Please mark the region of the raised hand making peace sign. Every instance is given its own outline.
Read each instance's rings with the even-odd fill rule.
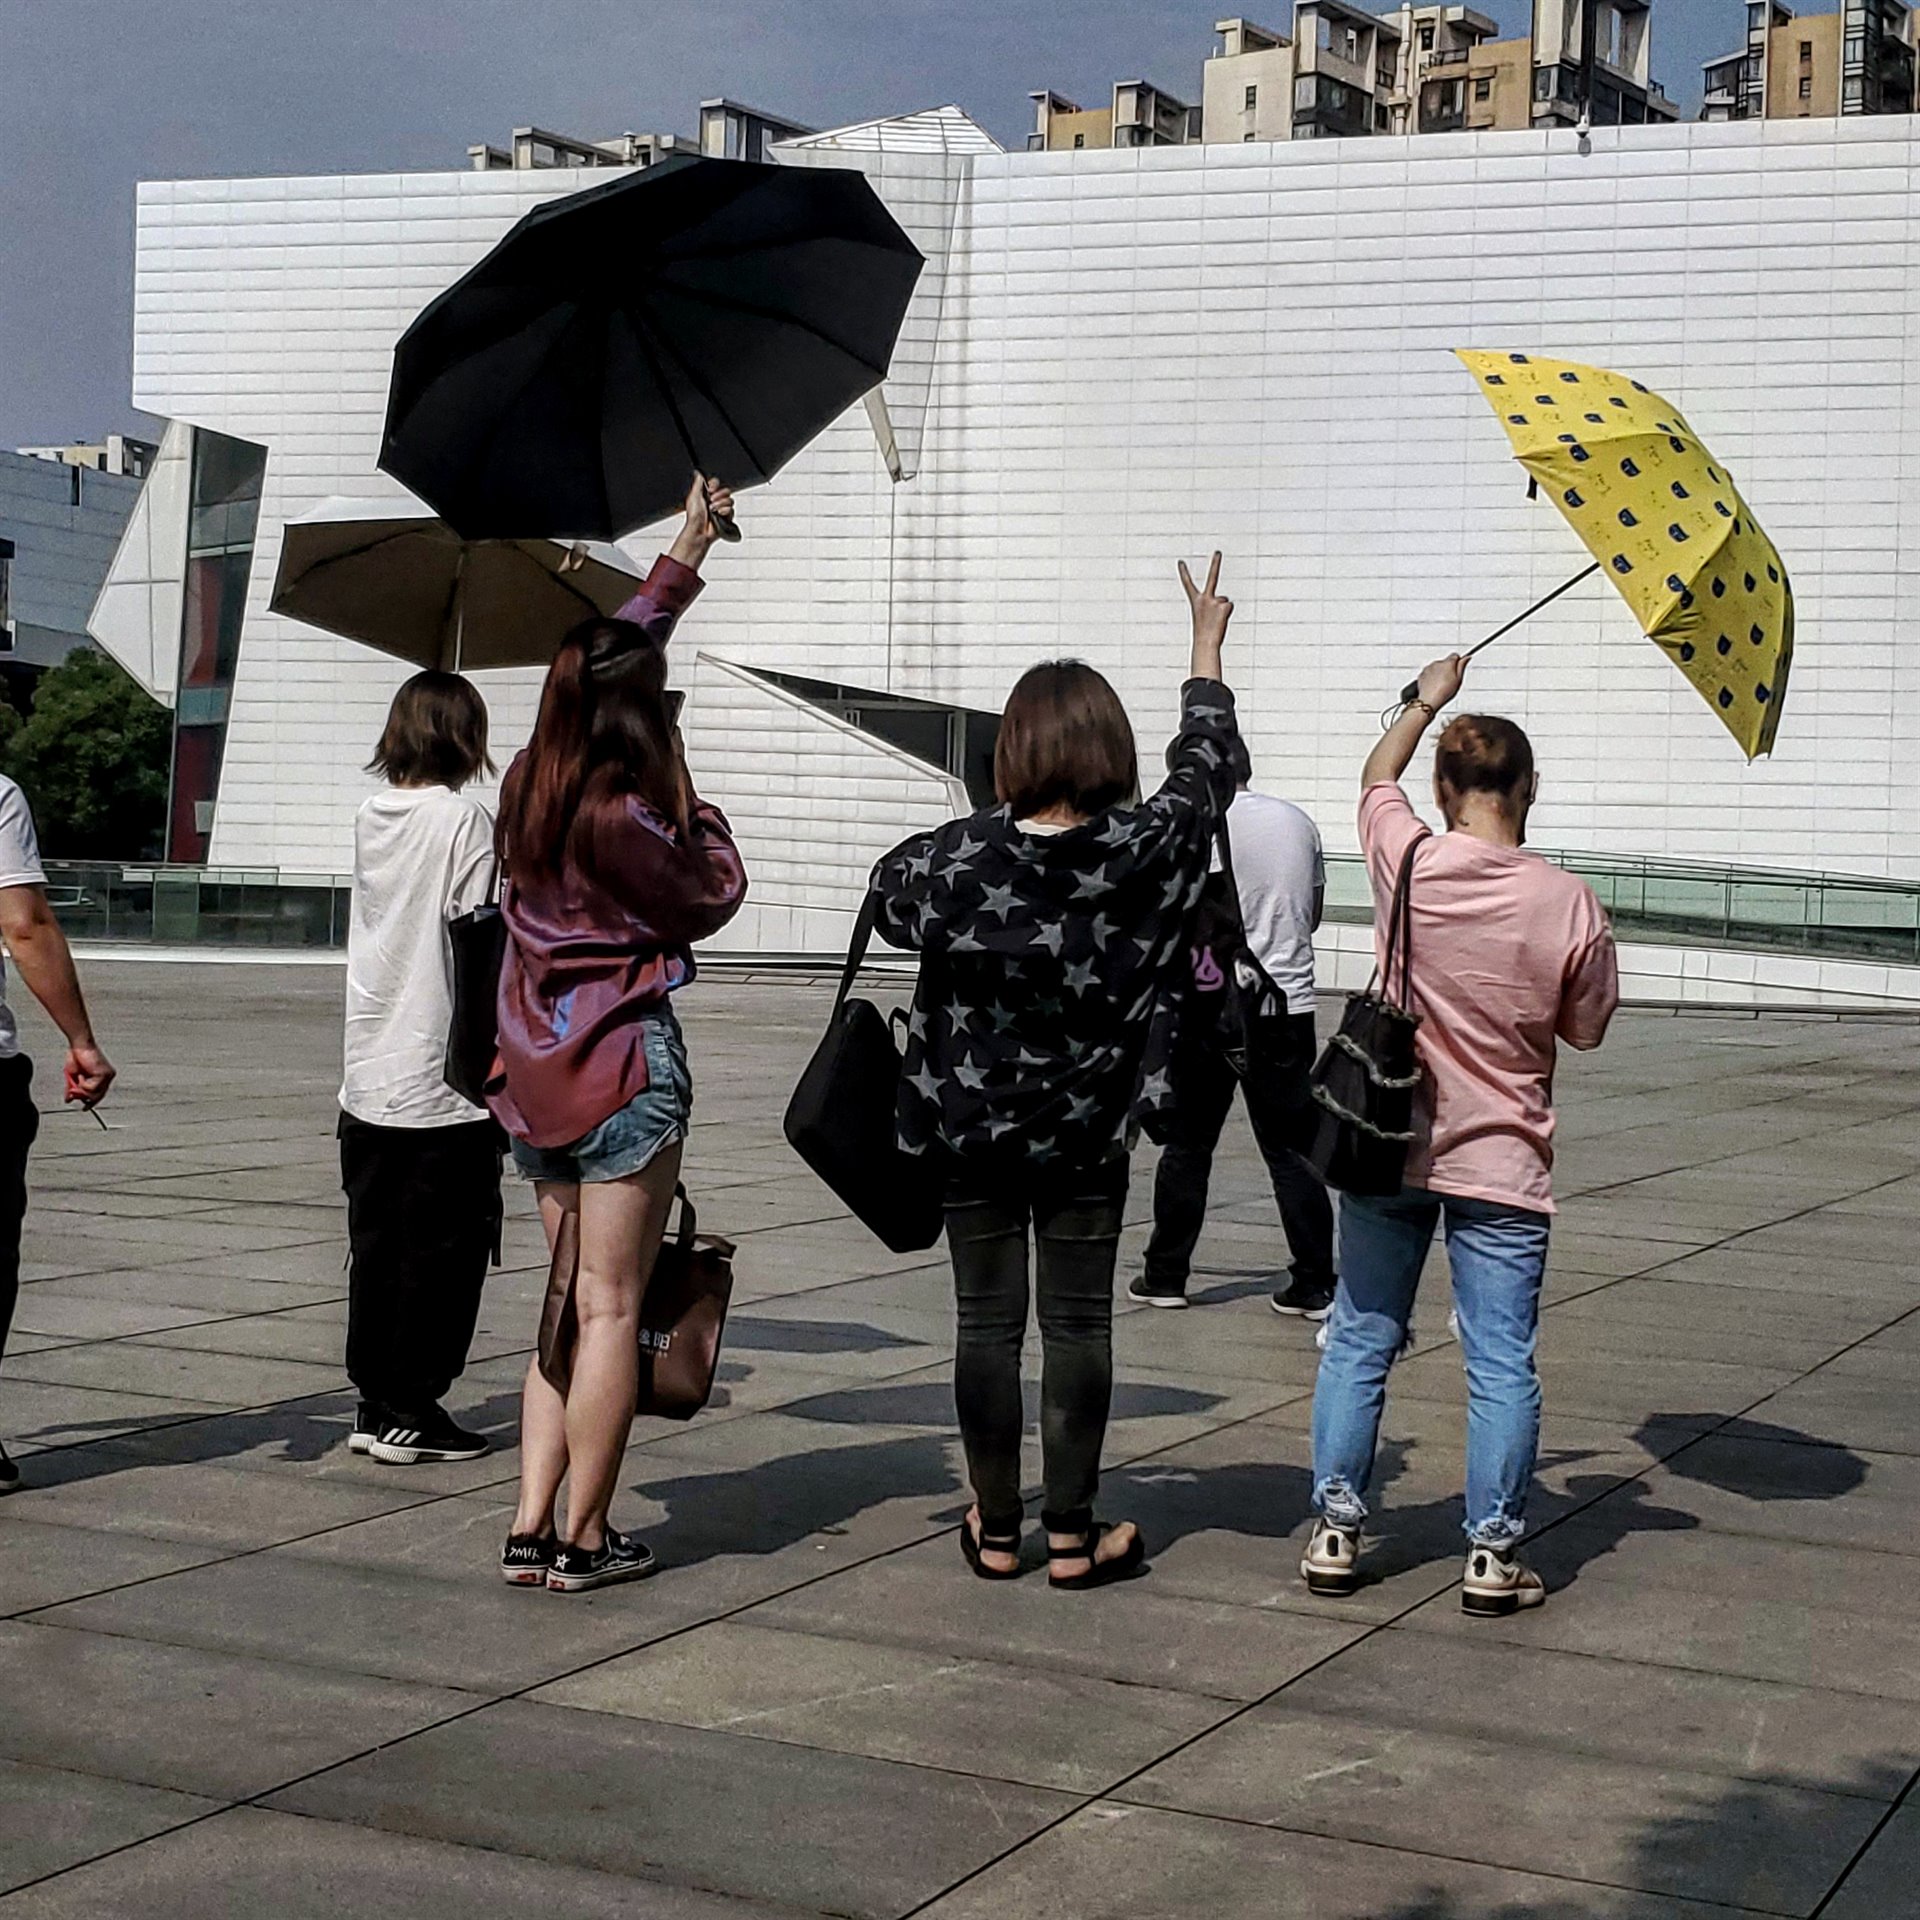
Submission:
[[[1222,681],[1221,651],[1234,608],[1233,602],[1217,593],[1223,555],[1217,550],[1213,553],[1204,588],[1197,587],[1184,559],[1178,563],[1179,575],[1191,607],[1193,627],[1191,677]]]

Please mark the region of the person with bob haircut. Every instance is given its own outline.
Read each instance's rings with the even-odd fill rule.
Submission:
[[[565,638],[548,672],[532,737],[503,782],[500,836],[507,874],[502,907],[510,935],[499,995],[500,1090],[491,1097],[521,1175],[534,1183],[550,1249],[564,1232],[579,1251],[574,1290],[578,1335],[564,1394],[530,1361],[523,1394],[520,1499],[500,1564],[507,1583],[571,1593],[643,1577],[656,1563],[645,1543],[609,1525],[609,1512],[637,1401],[639,1308],[674,1198],[693,1094],[686,1051],[670,997],[695,976],[691,945],[724,927],[744,900],[746,879],[724,815],[693,793],[666,684],[665,643],[702,586],[699,570],[733,504],[728,490],[695,475],[681,532],[618,618],[586,620]],[[561,1481],[568,1480],[566,1524],[555,1525]]]
[[[959,1529],[962,1555],[980,1578],[1012,1579],[1021,1571],[1021,1355],[1029,1314],[1029,1236],[1043,1355],[1041,1406],[1045,1528],[1052,1586],[1076,1591],[1130,1576],[1144,1565],[1147,1544],[1130,1521],[1106,1527],[1093,1514],[1111,1394],[1113,1279],[1133,1144],[1169,1100],[1169,1056],[1189,963],[1192,918],[1208,873],[1215,828],[1244,774],[1245,758],[1220,658],[1233,604],[1218,594],[1219,554],[1202,589],[1179,567],[1193,613],[1190,675],[1166,784],[1141,804],[1133,728],[1111,684],[1077,661],[1044,662],[1022,676],[1006,702],[994,754],[997,805],[908,840],[880,861],[871,881],[884,938],[922,956],[906,1054],[898,1133],[905,1152],[940,1156],[949,1176],[946,1221],[957,1303],[955,1402],[976,1501]]]
[[[1604,910],[1584,882],[1525,849],[1527,820],[1538,791],[1531,743],[1517,724],[1498,716],[1459,715],[1442,730],[1435,755],[1434,796],[1448,831],[1435,837],[1416,815],[1399,782],[1427,729],[1460,691],[1468,661],[1456,654],[1426,667],[1413,700],[1372,750],[1363,769],[1358,831],[1374,893],[1376,943],[1383,955],[1390,906],[1401,871],[1411,861],[1411,982],[1420,1072],[1413,1141],[1400,1193],[1384,1198],[1342,1195],[1339,1220],[1340,1274],[1312,1411],[1316,1522],[1301,1568],[1310,1591],[1329,1597],[1353,1593],[1388,1372],[1407,1337],[1421,1271],[1436,1228],[1443,1229],[1468,1386],[1464,1612],[1497,1617],[1544,1602],[1545,1584],[1518,1556],[1538,1445],[1542,1396],[1535,1363],[1540,1298],[1552,1215],[1553,1079],[1558,1041],[1584,1051],[1600,1045],[1619,999],[1614,945]]]
[[[487,1452],[486,1439],[459,1426],[439,1404],[464,1368],[500,1226],[502,1137],[492,1118],[447,1087],[443,1069],[452,1011],[451,955],[445,924],[488,898],[494,873],[492,821],[465,787],[491,769],[486,705],[472,684],[455,674],[429,670],[414,675],[397,692],[369,767],[387,783],[362,804],[356,818],[339,1141],[351,1247],[346,1367],[359,1399],[348,1446],[394,1466],[471,1459]]]

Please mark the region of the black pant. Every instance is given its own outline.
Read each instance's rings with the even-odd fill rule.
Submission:
[[[960,1175],[949,1194],[946,1217],[957,1299],[955,1394],[959,1423],[986,1533],[1017,1531],[1023,1512],[1020,1448],[1024,1423],[1020,1363],[1029,1310],[1028,1231],[1033,1233],[1043,1360],[1041,1411],[1045,1526],[1058,1533],[1082,1532],[1090,1523],[1111,1396],[1113,1278],[1128,1179],[1125,1157],[1093,1167],[1058,1167]]]
[[[361,1397],[392,1413],[421,1415],[440,1400],[464,1368],[490,1261],[498,1245],[501,1219],[501,1133],[491,1120],[433,1128],[405,1129],[373,1125],[343,1115],[339,1128],[343,1184],[348,1203],[351,1266],[346,1367]]]
[[[1297,1280],[1331,1291],[1334,1285],[1333,1216],[1326,1190],[1299,1153],[1313,1112],[1309,1078],[1317,1047],[1312,1014],[1287,1015],[1282,1033],[1260,1051],[1247,1081],[1241,1084],[1222,1055],[1199,1039],[1179,1045],[1171,1067],[1172,1105],[1166,1125],[1167,1138],[1155,1179],[1153,1231],[1144,1262],[1147,1285],[1163,1292],[1184,1289],[1205,1217],[1212,1160],[1238,1085],[1244,1085],[1249,1118],[1270,1177]]]
[[[0,1060],[0,1353],[3,1357],[18,1294],[22,1231],[27,1202],[26,1173],[28,1157],[38,1131],[39,1115],[31,1096],[32,1062],[23,1054]]]

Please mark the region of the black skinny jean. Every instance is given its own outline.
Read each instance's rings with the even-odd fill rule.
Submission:
[[[1093,1167],[1056,1166],[959,1176],[948,1194],[946,1221],[957,1299],[955,1393],[958,1418],[985,1533],[1016,1532],[1024,1514],[1020,1454],[1024,1421],[1020,1366],[1029,1313],[1029,1229],[1032,1234],[1038,1315],[1043,1352],[1040,1420],[1044,1484],[1043,1524],[1054,1533],[1082,1533],[1090,1524],[1111,1397],[1113,1280],[1129,1170],[1124,1156]]]
[[[1314,1112],[1309,1078],[1317,1047],[1312,1014],[1287,1015],[1282,1032],[1262,1048],[1244,1085],[1218,1051],[1197,1040],[1179,1045],[1170,1069],[1172,1098],[1164,1150],[1156,1171],[1153,1230],[1144,1263],[1147,1284],[1164,1292],[1184,1289],[1205,1218],[1213,1158],[1237,1088],[1242,1088],[1256,1142],[1266,1165],[1289,1248],[1295,1278],[1331,1292],[1334,1284],[1333,1215],[1327,1191],[1300,1153]]]
[[[347,1198],[351,1259],[346,1367],[360,1397],[389,1412],[416,1418],[437,1404],[463,1370],[475,1330],[485,1280],[501,1234],[501,1132],[492,1120],[413,1130],[374,1125],[343,1115],[339,1127],[343,1187]]]
[[[0,1060],[0,1356],[3,1356],[18,1295],[22,1232],[27,1203],[26,1173],[29,1153],[38,1132],[39,1116],[31,1096],[32,1062],[23,1054]]]

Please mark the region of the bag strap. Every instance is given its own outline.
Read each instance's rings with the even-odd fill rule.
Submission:
[[[683,1251],[691,1252],[697,1230],[697,1217],[696,1210],[684,1184],[676,1182],[675,1194],[680,1210],[680,1225],[677,1239]]]
[[[1412,959],[1411,882],[1416,852],[1423,841],[1431,836],[1423,834],[1409,846],[1403,859],[1388,910],[1388,933],[1381,971],[1381,988],[1386,999],[1410,1013],[1412,1009],[1411,965]],[[1401,991],[1396,1002],[1394,991],[1394,972],[1397,961],[1399,967]]]
[[[879,903],[877,893],[869,886],[858,913],[834,1007],[834,1015],[838,1015],[846,1002],[858,972],[864,961],[876,922]]]

